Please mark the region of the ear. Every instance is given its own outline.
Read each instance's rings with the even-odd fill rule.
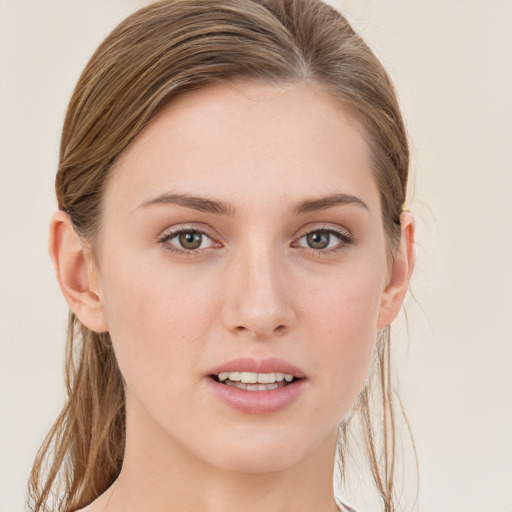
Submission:
[[[409,212],[403,212],[400,219],[401,225],[401,234],[399,246],[396,252],[391,266],[390,279],[383,293],[377,325],[378,330],[388,326],[397,315],[399,311],[407,290],[415,262],[415,251],[414,247],[415,231],[415,224],[413,215]]]
[[[108,332],[108,326],[104,312],[103,304],[100,298],[95,281],[94,262],[92,256],[83,246],[76,234],[68,214],[60,210],[52,216],[49,233],[49,251],[61,290],[70,307],[82,323],[91,330],[98,332]]]

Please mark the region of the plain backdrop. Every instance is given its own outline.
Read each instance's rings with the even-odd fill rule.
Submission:
[[[420,471],[420,492],[414,509],[423,512],[512,512],[512,500],[512,202],[512,2],[508,0],[429,0],[343,0],[337,4],[382,60],[396,83],[413,146],[411,206],[418,219],[418,263],[412,286],[415,300],[408,298],[409,342],[402,334],[397,367],[401,377],[402,394],[416,440]],[[60,132],[66,105],[81,70],[97,45],[120,20],[145,3],[140,0],[0,0],[0,512],[23,511],[25,484],[34,454],[63,403],[62,367],[67,309],[56,284],[46,248],[47,224],[56,205],[53,192]],[[364,511],[374,510],[363,486],[349,498]]]

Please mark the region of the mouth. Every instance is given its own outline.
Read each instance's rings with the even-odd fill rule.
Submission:
[[[291,407],[308,390],[306,374],[299,368],[279,358],[271,357],[266,359],[242,358],[234,359],[208,371],[205,376],[208,387],[215,397],[229,407],[245,414],[273,414]]]
[[[292,374],[280,372],[262,373],[243,371],[230,371],[217,374],[208,375],[214,381],[223,385],[228,386],[247,391],[269,391],[285,387],[301,379]]]

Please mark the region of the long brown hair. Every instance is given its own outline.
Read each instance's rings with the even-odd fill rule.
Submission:
[[[380,62],[339,12],[318,0],[164,0],[145,7],[122,22],[97,49],[80,77],[67,110],[62,136],[56,187],[59,208],[70,214],[76,232],[93,246],[101,221],[103,192],[110,169],[118,156],[164,105],[180,94],[219,82],[249,80],[265,83],[300,81],[319,83],[348,107],[361,124],[371,153],[373,170],[381,198],[383,223],[392,257],[400,234],[400,213],[405,200],[409,160],[408,143],[393,85]],[[29,486],[29,508],[35,512],[46,511],[52,498],[59,510],[71,511],[89,504],[112,484],[121,470],[125,438],[125,415],[123,383],[108,333],[96,333],[83,326],[74,314],[70,312],[65,370],[68,399],[62,411],[39,451],[32,470]],[[379,337],[372,377],[361,394],[350,418],[361,418],[371,471],[386,512],[394,511],[395,434],[394,405],[390,374],[389,333],[388,327]],[[348,420],[341,425],[341,462],[345,461],[344,445],[348,442]],[[377,383],[377,409],[370,407],[374,379]],[[381,442],[376,443],[375,428],[381,432]]]

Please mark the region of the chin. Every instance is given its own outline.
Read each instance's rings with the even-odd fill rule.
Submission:
[[[301,436],[299,432],[295,431],[292,436],[289,430],[279,433],[273,432],[266,435],[261,431],[253,435],[246,435],[237,439],[235,435],[228,439],[220,440],[210,453],[216,453],[216,458],[210,462],[222,469],[242,473],[273,473],[286,470],[298,464],[309,456],[315,451],[316,446],[312,445],[312,435]]]
[[[248,450],[244,452],[233,453],[233,455],[225,457],[221,462],[222,465],[216,464],[223,469],[239,473],[275,473],[284,471],[297,464],[300,460],[296,453],[292,455],[282,450],[278,451],[261,449],[259,450]]]

